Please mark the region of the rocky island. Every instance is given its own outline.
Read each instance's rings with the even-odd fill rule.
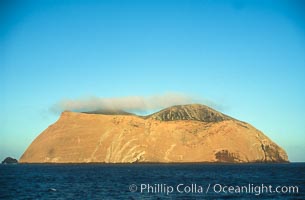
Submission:
[[[173,106],[147,116],[138,116],[124,111],[106,112],[101,111],[81,113],[73,112],[63,112],[57,122],[50,126],[37,137],[27,149],[21,157],[19,162],[24,163],[89,163],[93,162],[100,163],[137,163],[141,162],[168,163],[209,162],[224,162],[237,163],[260,162],[288,162],[288,157],[285,151],[260,131],[249,124],[238,120],[217,111],[209,107],[198,104],[191,104],[189,105],[183,105]]]
[[[17,164],[18,162],[18,160],[11,157],[6,157],[2,162],[2,164]]]

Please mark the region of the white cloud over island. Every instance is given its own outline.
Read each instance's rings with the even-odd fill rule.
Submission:
[[[102,110],[122,110],[132,112],[149,112],[155,110],[162,109],[170,106],[187,104],[198,103],[204,104],[215,108],[219,106],[213,102],[207,99],[197,98],[193,96],[188,95],[179,93],[167,93],[162,95],[142,96],[136,96],[114,97],[112,98],[94,97],[95,96],[76,99],[64,99],[58,102],[51,107],[51,111],[57,113],[67,110],[80,112]]]

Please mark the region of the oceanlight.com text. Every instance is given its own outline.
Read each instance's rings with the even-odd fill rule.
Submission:
[[[270,193],[270,194],[274,193],[283,194],[296,194],[300,191],[298,186],[277,186],[267,185],[263,184],[259,185],[250,184],[241,186],[237,185],[230,185],[214,184],[212,190],[213,192],[217,193],[236,194],[251,194],[258,195]]]
[[[257,196],[263,194],[299,194],[299,186],[286,186],[261,184],[255,185],[256,184],[236,185],[214,184],[199,184],[195,183],[187,184],[180,183],[175,185],[163,184],[153,184],[143,183],[141,184],[133,184],[129,185],[130,192],[139,192],[145,194],[161,194],[170,195],[174,193],[189,194],[206,194],[210,193],[221,194],[252,194]]]

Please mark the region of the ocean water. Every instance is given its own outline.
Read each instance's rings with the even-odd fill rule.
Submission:
[[[0,165],[0,199],[305,199],[305,163],[291,163],[289,164],[29,164],[7,165]]]

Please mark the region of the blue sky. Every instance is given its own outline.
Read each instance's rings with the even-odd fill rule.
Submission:
[[[49,111],[52,106],[64,99],[76,99],[92,96],[106,98],[161,95],[173,92],[197,97],[215,102],[224,113],[250,123],[263,132],[287,151],[291,161],[305,161],[305,78],[305,16],[303,12],[305,5],[300,1],[208,1],[166,1],[56,1],[6,1],[0,2],[0,111],[0,159],[11,156],[19,158],[26,148],[35,138],[41,132],[58,119],[59,115]]]

